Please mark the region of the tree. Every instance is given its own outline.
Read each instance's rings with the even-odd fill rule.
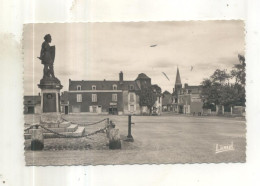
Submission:
[[[245,80],[246,74],[245,69],[246,65],[245,61],[245,57],[241,55],[238,55],[239,61],[240,63],[239,64],[235,64],[232,71],[231,70],[231,74],[232,78],[235,78],[236,83],[241,84],[242,86],[246,86],[245,85],[246,78]]]
[[[227,70],[222,70],[218,69],[213,73],[214,74],[210,76],[212,77],[210,77],[213,82],[217,82],[221,84],[222,84],[229,80],[231,77],[226,71]]]
[[[204,99],[204,103],[203,108],[209,108],[214,110],[215,105],[221,105],[226,106],[224,107],[228,109],[232,106],[245,106],[245,65],[245,60],[244,56],[240,55],[238,55],[239,60],[239,64],[235,64],[230,74],[225,71],[227,70],[222,70],[218,69],[211,75],[209,79],[205,79],[201,84],[202,84],[202,95]],[[235,78],[235,83],[225,83],[231,78]]]
[[[202,96],[204,101],[203,108],[207,108],[210,109],[215,110],[215,106],[219,104],[220,102],[220,96],[219,96],[221,92],[221,84],[217,82],[213,82],[211,79],[206,79],[201,83],[202,85]]]
[[[239,64],[236,64],[234,65],[232,70],[231,73],[232,78],[236,78],[235,79],[234,89],[236,90],[236,104],[240,106],[245,106],[246,98],[245,92],[246,76],[245,67],[246,69],[245,57],[239,54],[238,56],[239,62]]]
[[[161,88],[156,84],[152,85],[151,86],[151,87],[156,94],[159,95],[161,94]]]
[[[151,114],[153,105],[154,105],[157,99],[157,95],[158,97],[161,93],[161,88],[157,85],[152,85],[148,87],[141,90],[140,93],[140,106],[147,106],[147,107],[149,111],[149,115]]]

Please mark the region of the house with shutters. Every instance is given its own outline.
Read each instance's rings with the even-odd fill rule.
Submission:
[[[124,80],[123,76],[123,72],[119,72],[119,80],[105,80],[99,81],[85,80],[77,81],[69,79],[69,89],[67,93],[68,105],[68,113],[79,113],[84,112],[102,114],[116,114],[120,115],[125,114],[132,114],[137,115],[141,114],[142,110],[139,104],[139,93],[141,89],[151,85],[151,79],[143,73],[139,74],[136,80],[128,81],[130,80]],[[160,106],[157,100],[155,106]],[[66,105],[64,108],[64,113],[66,110]]]
[[[69,104],[69,109],[68,107],[70,113],[75,113],[84,112],[110,114],[140,114],[139,101],[139,97],[137,93],[140,89],[136,81],[125,81],[123,78],[123,72],[119,72],[119,80],[107,80],[99,81],[85,80],[79,81],[69,80],[68,100]]]
[[[179,113],[190,114],[201,114],[203,111],[203,101],[201,97],[202,86],[200,85],[194,86],[190,86],[186,83],[185,82],[184,87],[182,86],[179,69],[177,67],[177,72],[175,84],[175,88],[173,90],[173,112]]]

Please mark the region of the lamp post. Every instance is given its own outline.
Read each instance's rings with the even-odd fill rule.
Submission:
[[[128,135],[126,141],[131,142],[135,141],[134,140],[133,137],[131,133],[131,125],[135,123],[132,123],[131,120],[131,115],[128,115]]]

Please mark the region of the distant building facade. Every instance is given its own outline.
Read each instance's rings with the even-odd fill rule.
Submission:
[[[202,86],[198,85],[199,86],[190,86],[187,84],[183,85],[185,86],[183,88],[182,86],[179,70],[177,67],[177,72],[175,84],[175,88],[173,90],[173,112],[179,113],[190,114],[201,114],[203,111],[203,102],[201,98],[201,96]]]
[[[68,114],[69,112],[69,104],[68,95],[68,91],[65,91],[61,93],[60,99],[61,113]]]
[[[139,93],[141,89],[151,85],[151,79],[143,73],[139,74],[136,80],[132,81],[125,81],[123,78],[123,72],[119,72],[119,80],[109,81],[105,80],[101,81],[77,81],[69,80],[69,89],[67,95],[67,102],[66,100],[63,102],[68,104],[64,106],[64,112],[67,105],[68,107],[68,113],[76,113],[85,112],[101,114],[137,114],[135,115],[141,114],[142,110],[139,104]],[[156,108],[158,105],[156,102]]]
[[[41,112],[41,96],[39,95],[35,95],[37,96],[24,96],[24,114],[40,114]]]
[[[168,93],[164,94],[163,93],[162,100],[162,111],[167,112],[173,111],[173,104],[172,106],[173,102],[173,98],[172,94]]]

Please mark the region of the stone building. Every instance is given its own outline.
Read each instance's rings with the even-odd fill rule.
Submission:
[[[186,83],[183,88],[182,85],[179,70],[177,67],[177,73],[176,78],[175,87],[173,90],[173,112],[179,113],[190,114],[196,114],[200,115],[203,111],[203,102],[201,98],[201,93],[202,89],[201,85],[195,86],[190,86]]]
[[[68,95],[68,91],[65,91],[61,93],[60,101],[61,109],[61,113],[68,114],[69,112],[69,104]]]
[[[85,80],[79,81],[69,80],[68,101],[68,109],[69,113],[76,113],[85,112],[101,114],[133,114],[137,115],[142,113],[144,108],[140,108],[139,101],[139,96],[138,94],[142,88],[145,88],[151,85],[151,80],[148,76],[143,73],[139,74],[136,80],[130,81],[125,81],[123,77],[123,72],[119,72],[119,80],[109,80],[97,81]],[[160,107],[160,99],[159,97],[155,104],[155,108]],[[66,107],[64,104],[64,110]]]
[[[40,114],[41,112],[41,98],[40,93],[39,95],[31,96],[24,96],[24,114]]]

